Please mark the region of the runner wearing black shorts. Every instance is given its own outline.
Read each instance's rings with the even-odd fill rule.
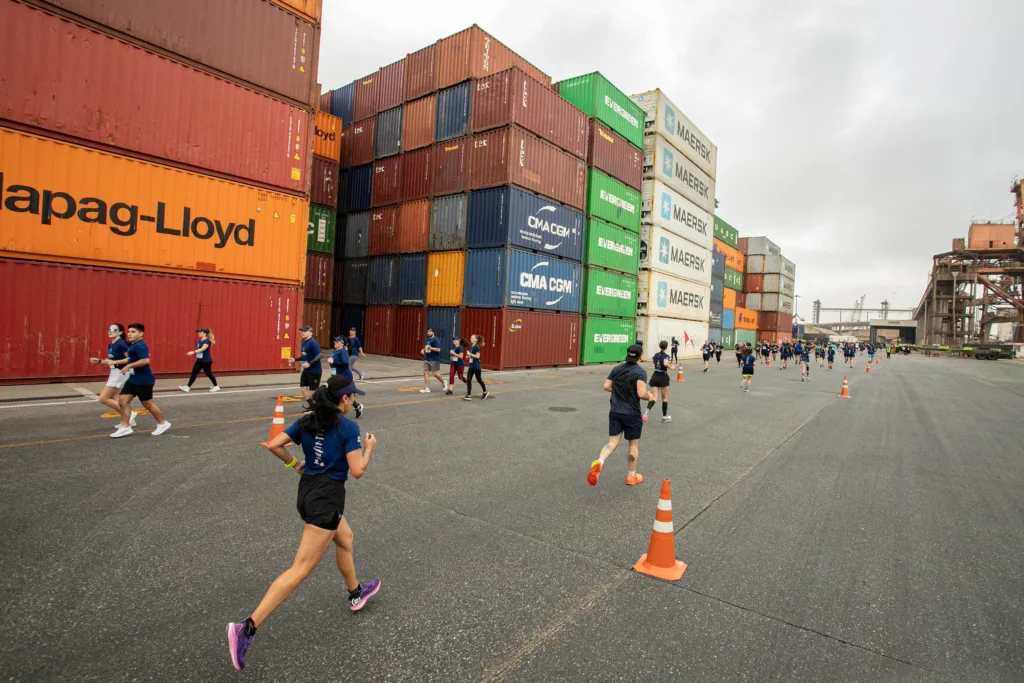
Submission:
[[[301,358],[291,360],[296,363],[300,364],[301,373],[300,378],[300,391],[306,401],[311,401],[313,394],[320,386],[322,375],[322,366],[321,362],[322,350],[318,343],[313,337],[313,329],[308,326],[303,326],[300,331],[302,340],[301,347]]]
[[[625,362],[613,368],[604,384],[604,390],[611,393],[609,417],[609,442],[602,448],[598,460],[593,461],[587,476],[588,483],[592,486],[596,485],[604,463],[620,443],[624,434],[628,444],[628,469],[626,484],[632,486],[643,483],[643,476],[636,471],[639,454],[639,445],[643,424],[639,401],[649,399],[646,371],[638,365],[643,352],[642,346],[634,344],[628,348]]]
[[[665,352],[669,343],[662,340],[659,344],[660,351],[653,356],[654,371],[651,376],[649,385],[651,390],[647,406],[642,415],[642,421],[647,423],[649,412],[657,402],[660,394],[662,403],[663,423],[671,422],[671,418],[668,414],[668,392],[671,381],[668,372],[669,355]]]

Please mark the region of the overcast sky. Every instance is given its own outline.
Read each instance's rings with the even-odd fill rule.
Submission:
[[[598,70],[628,95],[660,87],[719,148],[717,183],[718,213],[746,236],[767,235],[797,264],[798,312],[809,320],[812,300],[819,297],[825,307],[850,307],[863,293],[870,308],[886,297],[893,307],[916,307],[926,284],[933,253],[950,250],[952,237],[965,236],[970,222],[1004,219],[1013,211],[1010,179],[1024,172],[1024,5],[1020,0],[685,0],[654,2],[592,1],[360,2],[325,0],[319,77],[326,90],[336,88],[475,22],[557,80]]]

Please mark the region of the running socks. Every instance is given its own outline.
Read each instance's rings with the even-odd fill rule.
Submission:
[[[669,402],[665,401],[662,403],[662,407],[663,417],[668,415],[668,411],[668,403]]]
[[[349,592],[349,600],[358,599],[361,595],[361,586],[354,590]]]
[[[256,628],[250,616],[250,618],[245,619],[243,623],[243,629],[246,636],[250,637],[254,636],[257,630],[257,626]]]
[[[648,412],[653,408],[655,404],[655,400],[649,400],[648,403],[647,408]]]

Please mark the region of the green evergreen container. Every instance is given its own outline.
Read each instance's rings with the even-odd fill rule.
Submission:
[[[336,215],[332,209],[310,205],[307,233],[307,250],[313,252],[334,254],[336,234]]]
[[[583,296],[582,315],[635,318],[637,307],[638,278],[634,275],[612,272],[597,268],[589,267],[584,269]]]
[[[599,219],[591,217],[586,221],[584,265],[595,266],[636,276],[639,269],[639,251],[640,239],[638,235]]]
[[[563,80],[556,85],[560,95],[592,118],[597,118],[638,148],[642,148],[645,123],[645,111],[598,72]]]
[[[724,286],[738,291],[742,291],[744,278],[743,273],[729,267],[725,267],[724,272]]]
[[[590,169],[588,173],[587,192],[587,215],[596,217],[639,234],[640,228],[641,193],[621,183],[596,169]]]
[[[725,352],[734,348],[736,343],[735,330],[730,328],[723,328],[721,332],[721,343]]]
[[[733,345],[738,342],[741,343],[749,343],[752,347],[756,342],[757,330],[738,329],[734,329],[734,338]]]
[[[734,248],[738,248],[738,231],[719,217],[715,215],[714,220],[714,237]]]
[[[580,348],[580,364],[613,363],[624,362],[627,349],[635,339],[635,318],[605,318],[584,316],[582,326],[582,334]]]

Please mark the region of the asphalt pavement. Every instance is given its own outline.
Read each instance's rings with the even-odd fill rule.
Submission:
[[[230,666],[224,624],[246,617],[294,554],[302,526],[294,507],[297,477],[257,444],[267,436],[278,387],[253,385],[155,397],[174,427],[152,438],[152,417],[139,415],[140,431],[127,439],[109,440],[115,421],[88,400],[0,403],[0,516],[4,528],[0,567],[0,675],[8,681],[517,681],[1018,681],[1024,679],[1024,427],[1024,363],[911,357],[883,361],[865,376],[863,356],[853,370],[812,368],[811,382],[800,382],[798,369],[759,366],[747,395],[731,356],[702,374],[699,362],[686,362],[684,382],[670,386],[671,424],[661,424],[657,406],[641,440],[641,487],[625,487],[625,448],[612,456],[596,489],[584,477],[606,439],[608,397],[600,388],[608,366],[489,374],[493,399],[485,402],[417,393],[421,380],[384,377],[361,384],[368,392],[361,428],[378,436],[378,448],[365,477],[349,484],[346,514],[354,531],[359,580],[380,577],[383,587],[362,612],[350,614],[332,553],[260,629],[241,674]],[[690,566],[680,581],[667,584],[630,570],[647,547],[662,478],[671,479],[676,555]],[[852,400],[838,399],[844,373],[850,377]],[[285,403],[289,420],[299,415],[300,402]]]

